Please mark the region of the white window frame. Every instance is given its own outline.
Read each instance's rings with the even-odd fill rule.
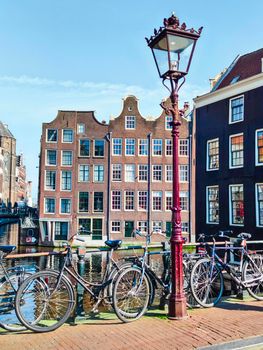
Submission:
[[[229,185],[229,222],[230,226],[244,227],[244,223],[242,224],[236,224],[232,222],[232,216],[233,218],[232,212],[233,208],[232,208],[231,191],[231,189],[232,187],[241,186],[243,187],[243,206],[244,204],[244,184],[233,184]],[[245,220],[245,214],[244,216],[244,222]]]
[[[165,130],[167,130],[171,131],[172,129],[172,125],[169,125],[169,128],[168,125],[168,118],[172,120],[169,121],[172,122],[173,121],[173,117],[168,115],[165,115]]]
[[[156,164],[152,165],[152,182],[157,182],[159,183],[163,181],[163,168],[162,164]],[[159,180],[154,179],[154,173],[156,170],[154,170],[154,167],[160,167],[160,170],[158,170],[159,171],[157,172],[161,174],[161,179]]]
[[[73,163],[73,152],[70,150],[61,150],[61,166],[64,167],[72,167]],[[63,162],[63,152],[70,152],[71,154],[71,165],[64,165]]]
[[[112,156],[122,156],[123,142],[122,138],[113,138],[112,141]],[[120,150],[121,150],[120,154],[115,154],[114,151],[114,140],[120,140],[120,144],[117,145],[120,146]]]
[[[72,199],[70,198],[66,198],[62,197],[61,199],[60,197],[59,214],[62,215],[71,215],[72,211]],[[61,208],[62,208],[61,204],[62,200],[69,200],[70,202],[70,211],[66,213],[62,213]]]
[[[121,211],[122,209],[122,191],[120,190],[112,190],[111,193],[111,210],[115,212]],[[113,192],[119,192],[119,195],[118,196],[120,200],[120,202],[119,200],[120,205],[119,207],[121,208],[117,209],[113,208]]]
[[[138,139],[138,155],[142,157],[148,157],[149,149],[149,140],[147,139]],[[140,151],[140,147],[141,141],[146,141],[146,147],[147,153],[145,154],[141,154]]]
[[[263,166],[263,162],[258,162],[258,134],[259,132],[263,132],[263,129],[262,128],[260,129],[255,130],[255,165],[258,166]]]
[[[125,156],[130,156],[134,157],[136,154],[136,139],[134,138],[125,138]],[[134,150],[134,154],[127,154],[127,142],[129,140],[133,140],[134,142],[134,146],[133,144]]]
[[[156,233],[162,233],[163,227],[163,222],[160,220],[156,220],[152,221],[152,231]],[[158,228],[156,231],[156,226],[158,226]],[[156,223],[160,224],[161,225],[156,225]]]
[[[78,167],[78,182],[82,183],[86,183],[90,182],[90,168],[89,164],[79,164]],[[80,167],[82,166],[87,166],[88,168],[88,179],[87,181],[81,180],[80,179]]]
[[[72,144],[74,141],[74,133],[73,129],[69,128],[65,128],[67,129],[62,129],[61,142],[62,143],[68,144]],[[72,141],[64,141],[64,131],[66,130],[70,130],[72,133]]]
[[[57,171],[52,169],[51,170],[47,169],[46,171],[45,169],[45,173],[44,176],[45,174],[44,181],[44,187],[45,191],[56,191],[57,183]],[[48,172],[55,172],[55,189],[48,189],[46,186],[46,173]]]
[[[256,204],[255,202],[256,214],[256,227],[261,227],[259,228],[263,227],[263,223],[261,224],[260,225],[259,218],[259,208],[258,191],[258,185],[263,186],[263,183],[256,183],[255,186],[255,200]]]
[[[46,196],[48,197],[44,197],[44,214],[48,214],[53,215],[56,213],[56,198],[54,197],[50,197]],[[54,212],[47,212],[46,209],[46,201],[47,199],[51,199],[54,200]]]
[[[126,115],[125,118],[125,129],[128,130],[135,130],[136,128],[136,116],[134,115]],[[133,118],[132,124],[133,122],[134,126],[135,127],[128,127],[129,123],[132,121],[127,119],[132,118]]]
[[[171,164],[166,164],[165,167],[165,182],[172,182],[173,176],[173,165]],[[171,171],[170,169],[169,172],[171,172],[171,179],[169,180],[167,180],[168,170],[168,167],[171,167]]]
[[[111,233],[120,233],[121,231],[121,221],[119,220],[112,220],[111,223]],[[118,227],[120,228],[117,230],[113,230],[113,223],[119,223]]]
[[[149,177],[149,173],[148,172],[149,172],[149,168],[148,164],[138,164],[138,182],[147,182]],[[142,166],[147,168],[147,178],[146,180],[141,180],[140,177],[140,167]],[[145,171],[145,170],[146,169],[142,170]]]
[[[135,211],[136,208],[135,207],[136,202],[135,201],[135,191],[133,190],[128,190],[124,191],[124,211],[131,211],[131,212]],[[129,193],[133,193],[133,209],[126,209],[126,199],[128,191]]]
[[[77,126],[77,134],[85,134],[85,123],[78,123]],[[84,131],[80,131],[80,129],[82,126]]]
[[[162,157],[163,155],[163,139],[159,138],[155,138],[157,139],[152,139],[152,156],[155,157]],[[157,145],[158,147],[161,146],[161,154],[155,154],[154,151],[154,142],[156,141],[160,141],[161,144],[159,146],[159,144]]]
[[[166,199],[169,198],[171,198],[171,208],[173,204],[172,202],[172,198],[173,194],[172,191],[165,191],[165,211],[167,212],[171,212],[171,211],[170,207],[168,210],[166,206],[167,202]]]
[[[148,231],[148,222],[145,220],[141,220],[137,221],[137,226],[136,226],[139,231],[143,233],[147,233]],[[143,227],[143,231],[142,229]]]
[[[93,183],[104,183],[105,179],[105,171],[104,164],[94,164],[93,167]],[[103,170],[102,174],[103,172],[103,179],[101,180],[95,180],[95,168],[97,168],[98,167],[102,167]]]
[[[105,156],[105,140],[101,139],[94,139],[93,142],[93,157],[96,158],[104,158]],[[96,141],[103,141],[103,156],[101,156],[95,155],[95,145]]]
[[[179,182],[182,183],[189,183],[189,168],[188,164],[179,164]],[[187,179],[188,180],[181,180],[182,167],[186,167],[187,169],[187,173],[186,171],[187,177],[186,175]],[[185,175],[185,172],[184,173]]]
[[[78,213],[83,214],[81,213],[85,214],[90,212],[90,193],[88,191],[78,191]],[[81,192],[84,193],[88,193],[88,210],[86,211],[80,211],[79,205],[80,203],[80,194]]]
[[[219,212],[219,221],[217,222],[213,222],[209,221],[209,200],[208,195],[210,187],[211,188],[217,188],[218,190],[218,206],[219,204],[219,185],[214,185],[210,186],[206,186],[206,224],[219,225],[220,221],[220,210]],[[220,209],[220,208],[218,209],[219,211]]]
[[[78,156],[81,158],[90,158],[91,154],[91,140],[88,138],[80,138],[78,144]],[[80,152],[81,151],[80,148],[81,141],[84,141],[82,140],[89,141],[89,155],[81,155]]]
[[[173,153],[173,148],[172,139],[165,139],[165,156],[170,157],[172,157]],[[171,154],[168,154],[167,151],[168,141],[171,142]]]
[[[137,205],[138,211],[146,212],[148,209],[148,191],[146,190],[138,190],[137,193]],[[145,209],[140,207],[140,199],[142,196],[140,196],[140,192],[144,192],[143,196],[144,196],[145,198],[145,194],[146,192],[146,207]]]
[[[46,131],[46,143],[57,143],[58,141],[59,136],[58,133],[58,129],[56,128],[47,128]],[[55,141],[49,141],[48,138],[48,130],[56,130],[57,132],[57,140]]]
[[[183,138],[179,139],[179,157],[189,157],[189,140],[186,138]],[[181,147],[186,147],[186,153],[188,154],[181,154]],[[186,142],[184,145],[183,142]]]
[[[121,182],[122,180],[122,172],[123,174],[122,170],[123,168],[121,163],[116,163],[112,164],[112,169],[111,178],[113,182]],[[114,171],[120,171],[120,179],[115,179],[113,175],[114,173]],[[119,169],[115,170],[117,169],[114,170],[114,167],[117,167],[117,165]]]
[[[73,187],[73,183],[72,170],[61,170],[60,175],[60,191],[67,192],[71,192]],[[62,189],[62,178],[63,178],[62,174],[63,172],[67,172],[71,173],[71,188],[69,189]]]
[[[135,182],[136,178],[136,169],[135,164],[125,164],[124,172],[125,170],[124,176],[125,182],[131,183]],[[127,172],[127,167],[130,166],[134,169],[133,170],[134,174],[133,181],[128,181]]]
[[[45,165],[51,167],[56,167],[58,164],[58,150],[54,149],[46,149],[45,152]],[[48,151],[52,151],[56,152],[56,164],[49,164],[48,161]]]
[[[239,134],[234,134],[229,136],[229,168],[232,169],[239,168],[243,168],[244,166],[244,143],[245,145],[244,138],[244,133],[237,133]],[[235,137],[239,137],[237,136],[243,136],[243,165],[239,165],[235,166],[232,165],[232,152],[231,148],[232,142],[231,144],[231,139]]]
[[[244,121],[244,95],[238,95],[240,96],[236,96],[230,99],[229,100],[229,124],[233,124]],[[231,106],[232,100],[239,99],[239,98],[243,98],[243,115],[241,120],[236,121],[232,121],[232,110]]]
[[[152,211],[157,212],[162,212],[163,208],[163,192],[161,191],[152,191]],[[161,198],[161,209],[154,209],[154,197],[159,198]],[[158,193],[162,195],[160,196],[154,196],[154,193]]]
[[[189,210],[189,191],[188,191],[182,190],[184,191],[180,191],[179,196],[179,198],[187,198],[187,204],[186,209],[184,209],[181,207],[181,203],[180,205],[182,212],[188,212]],[[181,195],[184,194],[185,194],[186,192],[186,195]]]
[[[220,167],[220,149],[219,138],[213,138],[215,139],[211,139],[207,140],[206,147],[206,171],[218,171]],[[208,145],[213,142],[217,142],[216,141],[218,142],[218,167],[216,168],[209,168],[209,147]]]

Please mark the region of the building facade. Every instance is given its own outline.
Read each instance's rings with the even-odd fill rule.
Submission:
[[[263,120],[262,116],[263,110],[263,72],[262,67],[263,49],[238,57],[224,73],[214,83],[212,90],[208,93],[195,99],[194,121],[193,164],[193,195],[195,199],[193,214],[195,233],[214,233],[220,230],[231,229],[237,234],[241,232],[251,232],[253,239],[263,239]]]
[[[169,236],[171,229],[172,173],[171,118],[163,113],[157,119],[145,118],[140,114],[138,107],[138,100],[133,96],[129,96],[123,100],[123,109],[119,116],[111,119],[108,124],[99,122],[95,117],[93,112],[59,111],[56,119],[51,122],[43,124],[41,143],[40,166],[40,181],[39,202],[41,237],[43,242],[54,242],[69,238],[73,232],[79,232],[85,239],[87,245],[95,245],[103,242],[106,238],[130,240],[133,230],[138,229],[144,232],[151,231],[166,231]],[[190,153],[189,130],[189,123],[186,119],[182,119],[180,147],[180,173],[181,187],[180,192],[182,211],[183,233],[189,239],[190,226],[189,217],[189,157]]]

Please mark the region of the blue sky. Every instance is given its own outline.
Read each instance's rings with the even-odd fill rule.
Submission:
[[[190,27],[198,28],[204,26],[202,36],[199,40],[187,81],[181,91],[181,102],[186,101],[209,90],[209,79],[231,63],[238,54],[243,54],[263,47],[263,35],[262,24],[263,2],[259,0],[233,0],[207,1],[135,0],[131,1],[109,0],[92,1],[88,0],[14,0],[10,1],[0,0],[0,120],[7,124],[17,140],[17,152],[23,152],[27,167],[28,179],[33,181],[35,198],[37,189],[39,144],[42,122],[48,122],[55,118],[58,109],[95,110],[98,120],[108,119],[110,115],[118,115],[121,110],[121,99],[128,94],[136,95],[140,101],[141,114],[157,116],[161,113],[159,102],[168,95],[159,78],[149,49],[144,38],[152,34],[154,28],[162,25],[163,17],[169,17],[172,11]]]

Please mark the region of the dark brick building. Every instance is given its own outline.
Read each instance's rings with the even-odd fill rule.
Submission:
[[[143,118],[138,109],[138,100],[133,96],[129,96],[124,99],[122,111],[119,116],[110,120],[108,124],[98,122],[92,112],[59,111],[55,120],[50,123],[43,123],[41,143],[40,172],[40,193],[39,197],[41,236],[43,241],[52,242],[68,238],[72,233],[80,230],[88,245],[98,244],[108,237],[130,240],[132,231],[137,228],[143,231],[161,230],[170,233],[171,229],[172,163],[171,133],[170,117],[163,114],[157,118]],[[183,233],[188,239],[190,234],[189,211],[189,156],[190,152],[189,133],[189,121],[182,119],[180,147],[180,179],[181,183],[180,192],[182,211]]]
[[[195,99],[194,121],[193,176],[195,207],[192,215],[196,217],[195,228],[196,235],[202,232],[214,233],[220,229],[232,229],[235,233],[244,232],[251,232],[254,239],[263,239],[263,117],[263,72],[262,67],[263,49],[237,58],[225,72],[214,83],[212,90],[208,93]]]

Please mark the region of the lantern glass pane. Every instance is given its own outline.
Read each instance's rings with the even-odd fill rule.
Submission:
[[[169,70],[169,63],[168,50],[164,50],[156,47],[153,48],[153,53],[155,57],[158,71],[159,71],[159,75],[161,76]]]
[[[169,69],[173,71],[175,71],[186,72],[187,70],[188,64],[192,50],[193,50],[193,45],[195,40],[192,39],[169,34],[168,37],[169,46],[170,54],[170,60]]]

